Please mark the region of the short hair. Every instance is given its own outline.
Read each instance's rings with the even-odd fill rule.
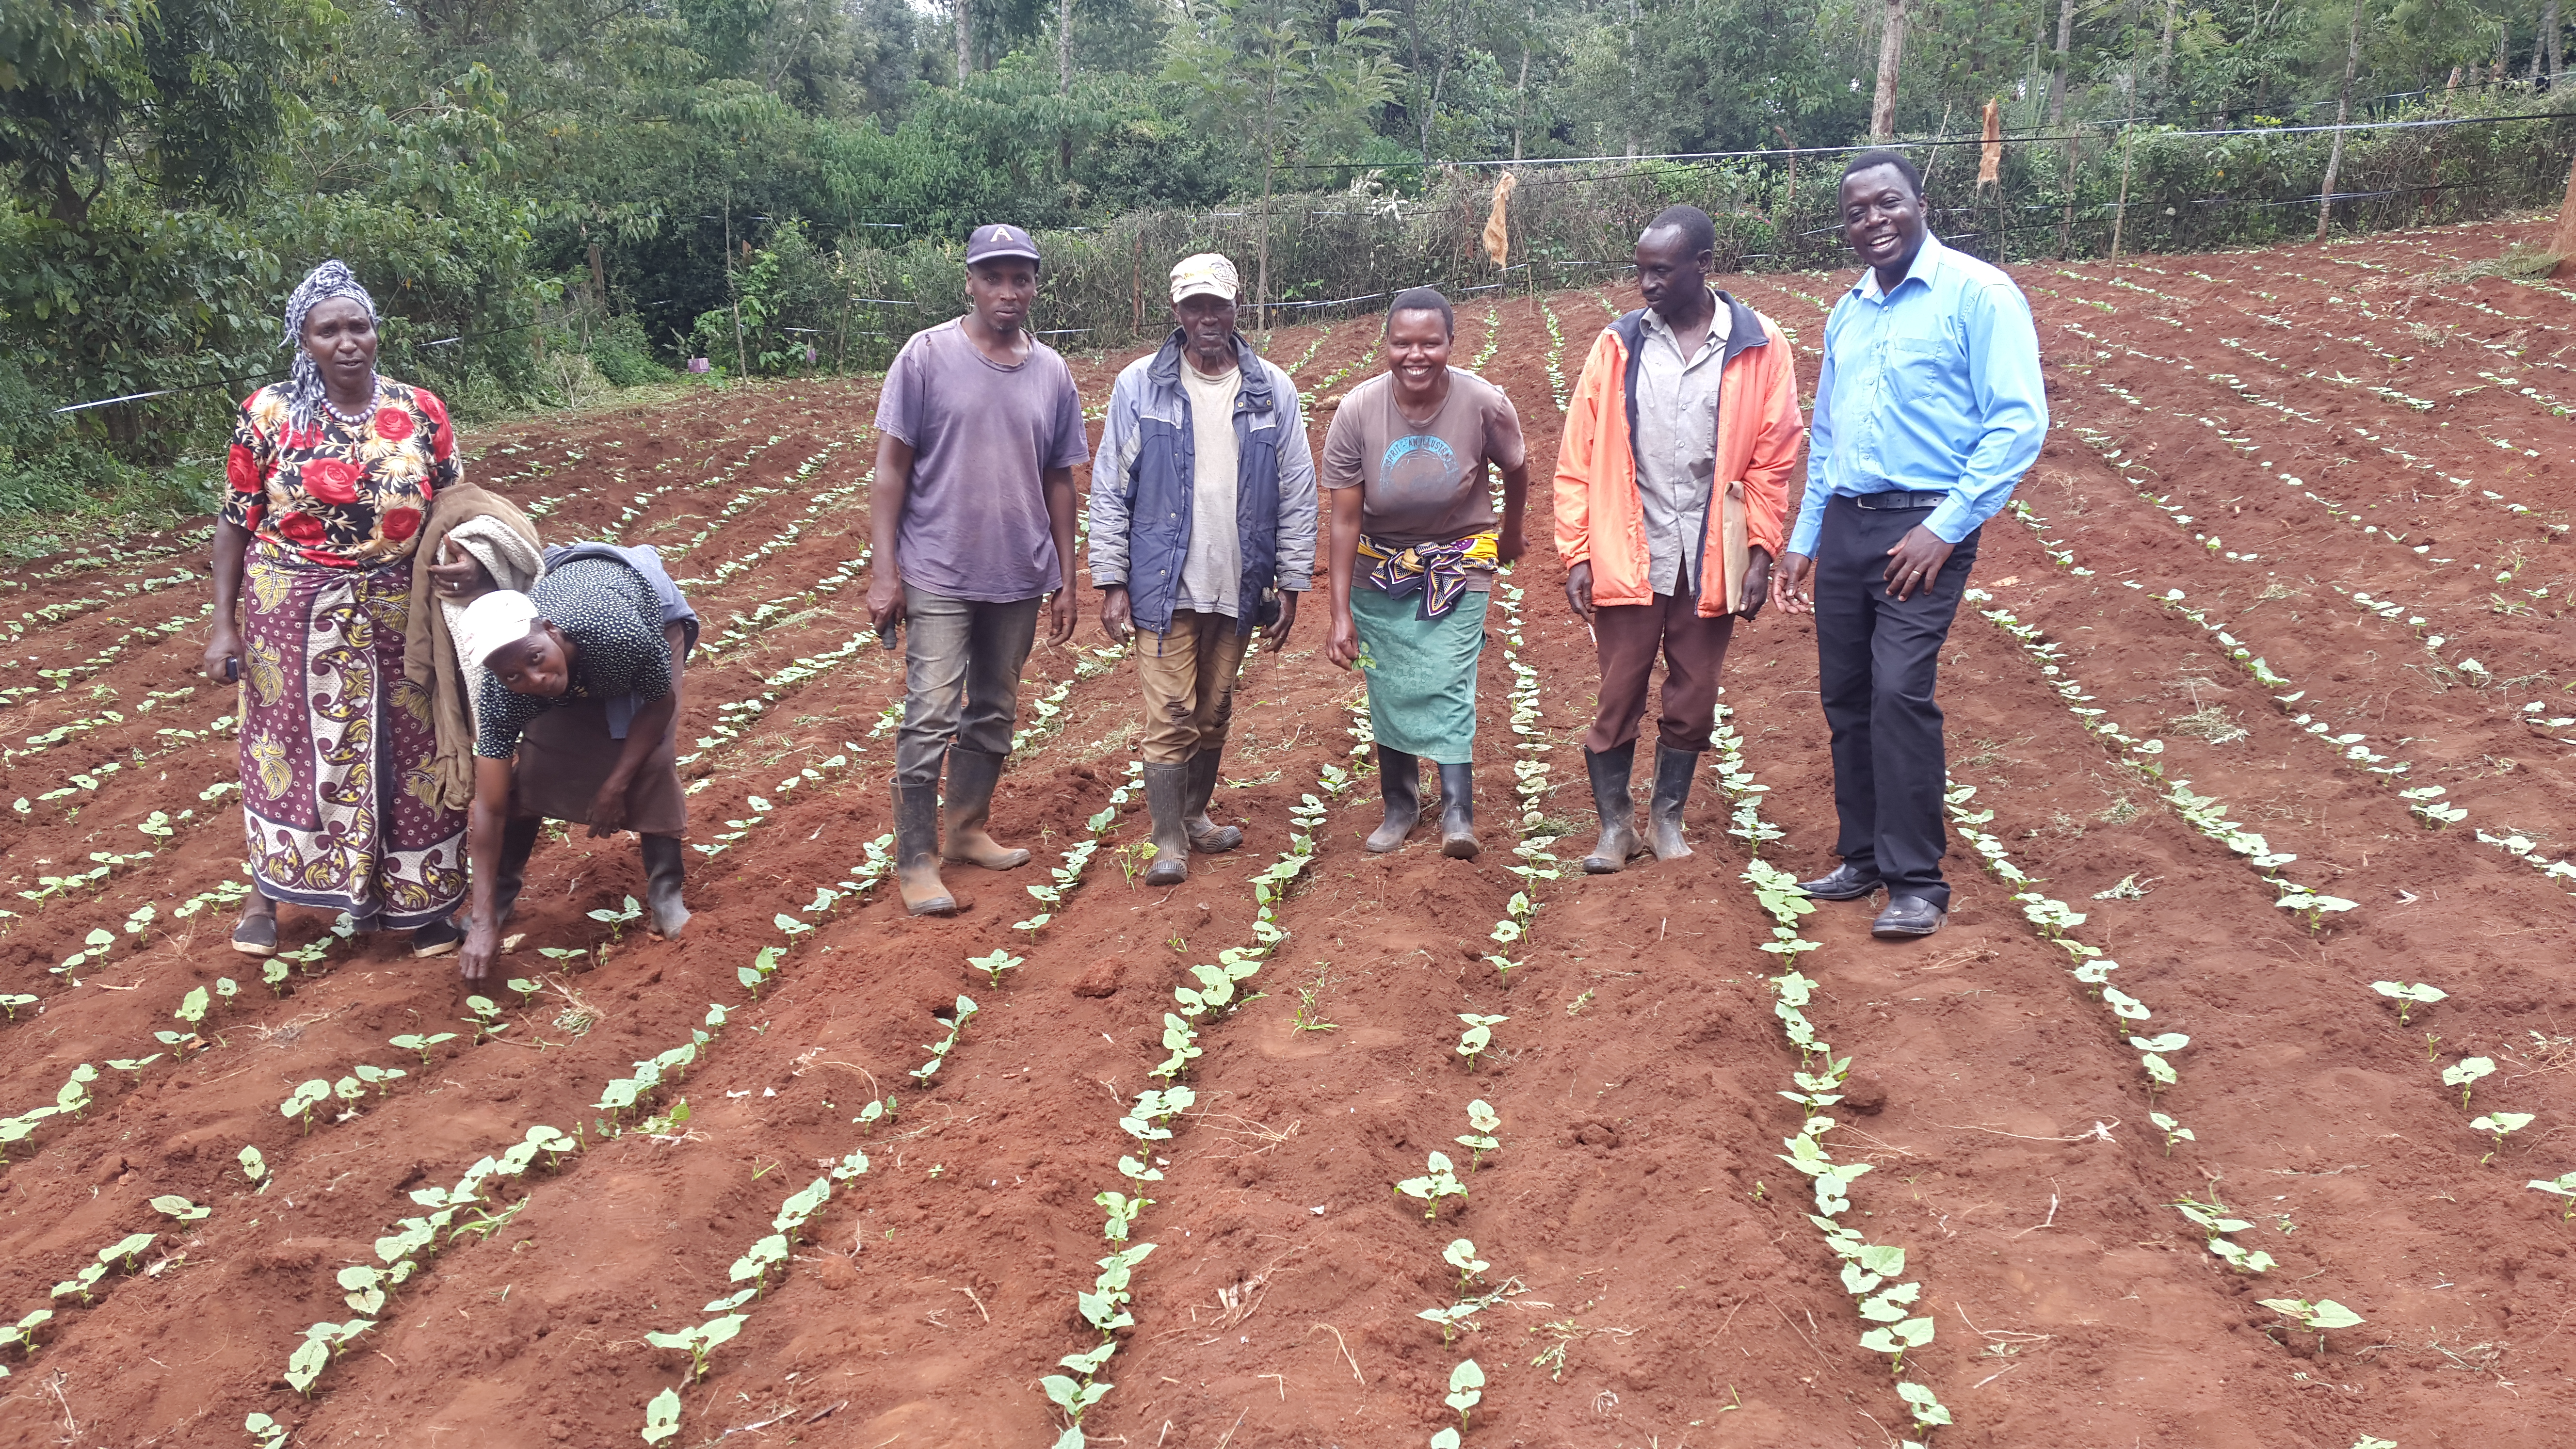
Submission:
[[[1877,149],[1865,152],[1848,162],[1842,174],[1842,179],[1846,181],[1856,174],[1882,167],[1893,167],[1903,177],[1915,199],[1922,199],[1922,176],[1918,167],[1900,152],[1887,149]]]
[[[1679,229],[1691,256],[1713,253],[1715,239],[1712,219],[1703,209],[1687,204],[1678,204],[1666,208],[1655,216],[1646,229],[1647,233],[1668,229]]]
[[[1454,338],[1455,327],[1454,310],[1448,299],[1437,289],[1425,286],[1406,289],[1396,294],[1390,304],[1387,315],[1386,325],[1391,331],[1392,319],[1399,312],[1425,311],[1434,312],[1441,316],[1448,334]]]

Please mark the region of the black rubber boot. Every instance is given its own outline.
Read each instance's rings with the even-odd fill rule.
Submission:
[[[937,787],[928,785],[907,786],[899,783],[893,786],[895,808],[896,870],[899,892],[908,912],[914,915],[951,915],[958,910],[957,902],[941,880],[939,869],[939,811]]]
[[[1377,854],[1392,851],[1401,846],[1420,819],[1420,770],[1418,757],[1381,744],[1376,746],[1385,816],[1380,827],[1367,838],[1364,848]]]
[[[953,746],[946,752],[945,860],[967,862],[992,870],[1009,870],[1025,863],[1031,858],[1027,849],[1002,847],[987,831],[991,801],[1005,762],[1004,756]]]
[[[493,898],[497,929],[509,921],[524,887],[526,870],[543,827],[543,820],[535,816],[506,818],[500,851],[495,867]]]
[[[1474,834],[1472,765],[1467,763],[1438,765],[1442,794],[1441,828],[1443,855],[1459,859],[1474,859],[1481,853],[1481,847]]]
[[[1201,853],[1220,853],[1232,850],[1241,844],[1244,835],[1239,827],[1214,823],[1208,812],[1220,774],[1222,747],[1202,749],[1188,760],[1183,816],[1190,848]]]
[[[1636,747],[1633,741],[1606,752],[1585,751],[1585,760],[1601,828],[1599,841],[1580,863],[1587,874],[1604,874],[1622,872],[1627,861],[1647,850],[1634,827],[1634,806],[1630,785]]]
[[[1174,886],[1187,879],[1190,839],[1183,820],[1191,767],[1187,764],[1146,763],[1142,771],[1156,856],[1143,874],[1148,886]]]
[[[1700,753],[1676,749],[1657,743],[1655,781],[1649,807],[1649,841],[1657,859],[1670,859],[1693,854],[1682,833],[1682,814],[1688,798]]]
[[[676,939],[692,915],[682,900],[685,875],[685,847],[677,836],[648,834],[640,836],[641,852],[647,879],[647,903],[653,930],[664,939]]]

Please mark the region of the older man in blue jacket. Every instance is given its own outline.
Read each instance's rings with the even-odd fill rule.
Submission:
[[[1089,508],[1089,559],[1105,632],[1115,641],[1139,634],[1138,669],[1148,711],[1141,752],[1156,855],[1145,876],[1150,885],[1185,881],[1189,853],[1232,850],[1243,834],[1208,817],[1246,641],[1258,627],[1275,648],[1293,629],[1299,594],[1310,586],[1317,526],[1316,476],[1298,394],[1285,371],[1260,357],[1236,330],[1239,283],[1230,260],[1213,253],[1186,257],[1171,272],[1173,332],[1155,353],[1127,365],[1116,381],[1097,454]]]

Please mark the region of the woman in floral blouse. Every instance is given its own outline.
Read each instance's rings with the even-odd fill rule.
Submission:
[[[214,626],[204,659],[210,677],[242,685],[240,761],[254,892],[232,937],[236,950],[265,957],[277,949],[276,901],[349,912],[360,930],[410,929],[416,955],[452,952],[463,934],[450,918],[464,895],[464,811],[436,808],[425,770],[436,748],[429,697],[403,670],[416,538],[435,493],[460,481],[452,428],[442,401],[428,391],[376,375],[376,308],[347,267],[335,259],[315,268],[288,300],[284,341],[297,350],[290,380],[260,389],[243,403],[228,464],[230,487],[213,542]]]

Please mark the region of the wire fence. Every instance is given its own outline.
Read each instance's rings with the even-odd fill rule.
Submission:
[[[1041,320],[1093,346],[1136,345],[1166,326],[1165,279],[1172,261],[1196,251],[1223,251],[1237,263],[1257,325],[1304,321],[1368,307],[1409,285],[1435,285],[1451,293],[1544,290],[1627,265],[1635,237],[1663,207],[1687,201],[1715,219],[1720,270],[1818,270],[1850,263],[1840,238],[1838,184],[1842,160],[1869,147],[1853,146],[1520,163],[1507,205],[1508,265],[1497,269],[1481,241],[1502,165],[1470,163],[1433,169],[1417,195],[1394,195],[1366,174],[1348,191],[1290,193],[1201,212],[1145,211],[1083,229],[1042,233]],[[2270,244],[2313,236],[2320,207],[2342,233],[2486,218],[2559,201],[2576,147],[2576,110],[2550,109],[2547,96],[2510,88],[2464,99],[2488,110],[2464,115],[2420,107],[2382,122],[2193,130],[2148,125],[2074,126],[2004,138],[1993,183],[1977,182],[1980,135],[1906,137],[1893,144],[1923,167],[1933,227],[1946,240],[1990,261],[2180,251]],[[879,366],[915,321],[954,314],[964,286],[962,247],[921,237],[892,247],[852,236],[838,258],[851,286],[871,299],[851,313],[851,362]],[[2344,146],[2331,197],[2322,188],[2338,134]]]

